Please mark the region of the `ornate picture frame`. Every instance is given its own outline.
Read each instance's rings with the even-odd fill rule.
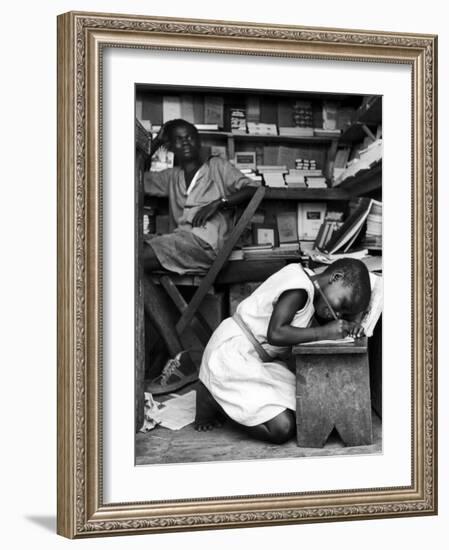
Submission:
[[[429,35],[302,27],[298,26],[71,12],[58,16],[58,527],[58,533],[69,538],[271,525],[325,521],[429,515],[437,514],[437,223],[437,36]],[[103,274],[102,251],[103,228],[102,85],[102,57],[105,48],[121,48],[214,53],[356,62],[402,64],[410,67],[412,76],[411,210],[412,228],[411,274],[412,282],[411,341],[411,485],[404,486],[316,491],[298,493],[231,495],[202,498],[153,500],[150,490],[147,502],[104,502],[103,437]]]

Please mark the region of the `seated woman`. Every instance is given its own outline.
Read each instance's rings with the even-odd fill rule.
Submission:
[[[290,264],[271,276],[247,298],[240,303],[234,316],[223,321],[213,334],[204,352],[199,375],[200,386],[197,392],[197,408],[195,426],[197,430],[211,429],[227,417],[236,423],[252,437],[281,445],[295,435],[296,382],[295,377],[283,360],[292,345],[326,339],[338,339],[349,335],[360,336],[362,332],[360,325],[350,320],[365,310],[369,304],[371,291],[369,273],[362,261],[351,259],[341,259],[333,263],[320,275],[309,274],[300,264]],[[318,323],[311,326],[314,315]]]

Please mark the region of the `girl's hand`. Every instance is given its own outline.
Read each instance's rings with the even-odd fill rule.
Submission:
[[[355,338],[359,338],[363,336],[364,334],[364,330],[363,326],[359,323],[354,323],[354,325],[350,333],[351,336]]]
[[[340,339],[345,337],[352,333],[355,324],[351,322],[347,321],[343,319],[338,319],[340,320],[333,321],[325,325],[323,328],[325,331],[325,339]]]

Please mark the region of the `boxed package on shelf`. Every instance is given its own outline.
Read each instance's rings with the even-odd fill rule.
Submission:
[[[307,100],[303,100],[297,99],[293,105],[292,121],[296,127],[313,127],[313,109],[312,102]]]
[[[246,113],[244,109],[231,108],[230,113],[230,124],[231,132],[235,134],[247,134],[246,119]]]
[[[264,135],[273,136],[277,135],[277,128],[276,124],[255,122],[247,122],[248,134],[253,135]]]

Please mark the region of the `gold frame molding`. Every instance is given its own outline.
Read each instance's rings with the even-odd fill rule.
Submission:
[[[437,36],[429,35],[217,21],[74,12],[58,16],[58,510],[57,529],[59,534],[72,538],[92,536],[257,526],[309,522],[437,514],[437,396],[436,392],[437,346],[437,198],[436,183]],[[412,453],[412,485],[403,487],[305,493],[130,503],[104,504],[102,498],[102,404],[101,247],[101,61],[103,47],[123,47],[290,57],[408,64],[412,70],[412,289]]]

